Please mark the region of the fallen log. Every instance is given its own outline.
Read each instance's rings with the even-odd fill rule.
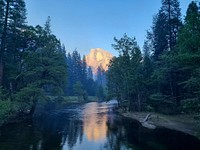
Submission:
[[[155,129],[157,127],[155,125],[148,123],[148,119],[150,118],[151,114],[147,114],[147,115],[141,123],[143,127],[145,127],[149,129]]]
[[[151,115],[152,114],[146,114],[148,115],[144,118],[143,123],[148,121],[148,120]]]

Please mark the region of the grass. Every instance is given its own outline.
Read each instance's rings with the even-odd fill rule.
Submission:
[[[78,103],[91,102],[98,101],[98,98],[94,96],[88,96],[88,100],[86,101],[85,101],[79,97],[77,96],[64,96],[63,98],[65,103]]]
[[[51,101],[55,101],[56,103],[56,101],[62,103],[62,104],[75,103],[80,103],[93,102],[97,102],[98,100],[98,98],[94,96],[88,96],[88,100],[86,101],[84,101],[82,97],[76,96],[64,96],[60,97],[54,96],[49,96],[49,100]]]

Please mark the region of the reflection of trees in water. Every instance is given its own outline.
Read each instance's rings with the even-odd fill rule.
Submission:
[[[77,120],[71,120],[65,127],[62,140],[62,146],[66,145],[67,142],[69,148],[73,148],[76,144],[78,141],[78,137],[79,139],[79,143],[83,142],[82,141],[83,133],[83,125],[82,125],[83,123],[81,121]]]
[[[109,113],[104,113],[104,107],[95,104],[97,109],[91,109],[91,107],[86,107],[87,111],[83,110],[82,112],[86,114],[81,119],[77,112],[77,111],[72,109],[61,112],[55,113],[48,111],[39,116],[36,116],[33,122],[33,126],[29,123],[13,124],[2,128],[0,132],[0,150],[63,150],[76,148],[80,148],[81,142],[83,145],[89,143],[82,143],[82,138],[88,135],[94,135],[90,133],[84,133],[85,131],[89,132],[89,131],[93,126],[95,130],[99,130],[97,136],[102,134],[105,136],[105,140],[101,140],[105,143],[102,148],[102,144],[100,148],[108,150],[147,150],[151,149],[158,150],[163,150],[167,149],[174,150],[178,149],[185,150],[191,149],[194,150],[200,150],[200,142],[195,138],[191,136],[178,132],[167,129],[162,129],[158,128],[154,130],[149,130],[141,126],[137,121],[133,121],[132,119],[122,118],[120,116]],[[98,144],[98,142],[93,139],[93,143]],[[94,139],[99,139],[95,137],[91,137]],[[87,129],[83,126],[88,126]],[[86,145],[89,147],[91,145]],[[87,140],[83,140],[84,142]]]
[[[119,122],[116,122],[116,120],[113,120],[113,116],[109,117],[109,118],[107,122],[108,129],[107,136],[107,143],[105,143],[104,147],[108,150],[120,150],[125,149],[123,150],[128,149],[125,146],[125,141],[126,133],[125,133],[126,131],[122,125],[122,123],[119,119]]]
[[[74,114],[60,114],[62,113],[54,115],[49,115],[49,114],[41,116],[38,119],[37,117],[35,124],[39,131],[40,129],[41,135],[41,142],[40,140],[41,149],[50,150],[55,150],[53,149],[60,150],[61,150],[63,146],[67,144],[69,148],[71,148],[77,143],[78,137],[80,143],[82,142],[83,130],[82,121],[72,118],[73,115],[74,117]]]
[[[200,148],[200,141],[196,138],[186,134],[177,131],[173,131],[169,129],[161,128],[157,128],[153,130],[150,130],[141,126],[138,122],[131,119],[124,118],[118,119],[114,118],[116,119],[113,121],[108,120],[107,124],[108,126],[107,138],[108,140],[106,144],[105,143],[105,148],[108,150],[127,150],[131,149],[138,150],[147,150],[151,149],[156,150],[167,150],[165,149],[175,150],[179,149],[184,150],[192,149],[193,150],[199,150]]]
[[[0,135],[0,150],[27,150],[32,148],[32,150],[37,150],[38,146],[38,145],[40,134],[37,134],[31,131],[33,130],[31,126],[29,126],[29,123],[22,124],[22,122],[20,125],[16,125],[16,124],[9,125],[5,127],[1,128]]]
[[[105,143],[105,148],[109,150],[133,150],[131,149],[137,150],[141,150],[152,149],[159,150],[163,150],[164,147],[159,143],[153,143],[152,139],[150,139],[154,137],[153,133],[152,135],[153,130],[149,130],[141,126],[138,122],[131,119],[124,118],[120,118],[116,117],[113,121],[108,120],[107,124],[108,126],[107,138],[108,140],[106,144]],[[150,145],[147,144],[151,143],[149,144],[155,144],[154,146]],[[153,147],[156,145],[158,147]]]
[[[141,145],[145,145],[144,139],[145,140],[147,139],[145,138],[146,134],[150,134],[146,132],[146,131],[137,121],[133,121],[132,119],[123,118],[123,117],[116,116],[112,118],[109,117],[107,124],[108,128],[107,137],[107,143],[105,144],[105,148],[109,150],[130,150],[134,149],[135,150],[140,150],[144,148],[141,148]]]

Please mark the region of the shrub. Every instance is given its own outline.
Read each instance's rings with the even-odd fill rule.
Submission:
[[[187,113],[198,112],[200,112],[200,103],[198,99],[196,98],[192,98],[190,99],[182,100],[181,105],[183,111]]]
[[[7,100],[8,101],[2,101],[1,99],[0,104],[0,126],[11,114],[12,110],[12,106],[11,102]]]

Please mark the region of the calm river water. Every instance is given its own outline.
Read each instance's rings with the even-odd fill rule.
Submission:
[[[158,128],[154,130],[149,130],[143,127],[136,121],[122,117],[114,112],[113,109],[116,105],[115,101],[108,102],[98,103],[94,102],[81,105],[72,105],[59,108],[52,108],[42,112],[38,112],[33,122],[7,125],[0,130],[0,150],[200,150],[200,141],[193,137],[183,133],[162,128]]]

